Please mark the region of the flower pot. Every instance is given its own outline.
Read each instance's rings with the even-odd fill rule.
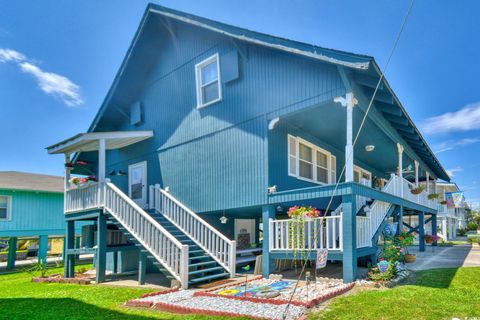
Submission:
[[[408,263],[412,263],[416,261],[416,255],[414,254],[406,254],[405,257],[405,262]]]
[[[433,242],[433,240],[431,239],[427,240],[426,241],[427,244],[432,244]]]

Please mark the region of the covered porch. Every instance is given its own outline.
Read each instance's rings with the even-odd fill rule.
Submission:
[[[139,280],[143,281],[145,274],[145,259],[138,258],[139,250],[122,235],[117,228],[110,223],[104,209],[104,204],[113,194],[107,187],[108,181],[106,172],[107,152],[113,150],[118,150],[153,137],[153,131],[119,131],[115,132],[102,132],[82,133],[46,148],[49,154],[63,154],[65,159],[65,182],[64,209],[67,225],[65,241],[65,277],[74,277],[75,261],[80,254],[95,254],[96,283],[105,281],[107,264],[107,256],[111,257],[111,269],[115,274],[119,269],[123,256],[132,255],[137,256],[139,263]],[[89,163],[86,170],[86,164],[76,160],[80,152],[97,153],[96,163]],[[75,242],[74,238],[75,234],[74,229],[80,224],[87,228],[82,230],[82,243]],[[76,184],[72,183],[72,172],[80,173],[84,178],[84,182]]]
[[[343,275],[344,282],[350,282],[356,279],[358,259],[363,257],[374,258],[377,253],[377,242],[390,219],[394,219],[399,225],[398,231],[402,230],[404,223],[404,214],[415,214],[420,222],[418,226],[409,230],[418,232],[419,238],[419,251],[425,251],[425,227],[426,223],[432,223],[432,230],[436,230],[436,211],[433,204],[429,203],[424,195],[425,199],[419,201],[414,198],[407,199],[400,196],[406,185],[406,180],[400,180],[397,176],[393,176],[382,191],[354,182],[341,183],[336,187],[331,185],[297,189],[269,194],[269,205],[263,206],[263,226],[265,237],[263,242],[264,256],[262,267],[264,277],[273,272],[275,259],[296,259],[294,252],[299,250],[303,251],[308,260],[316,260],[317,249],[328,249],[328,260],[342,261]],[[294,225],[291,219],[277,219],[285,216],[284,208],[295,205],[314,205],[319,207],[323,204],[335,201],[341,205],[325,210],[325,215],[305,222],[306,242],[299,245],[298,241],[290,241],[289,232]],[[372,199],[371,210],[364,212],[359,211],[360,199]]]

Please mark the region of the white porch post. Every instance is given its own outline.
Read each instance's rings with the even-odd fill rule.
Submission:
[[[403,186],[402,188],[403,182],[403,156],[404,146],[399,143],[397,143],[398,159],[398,170],[399,184],[399,188],[401,197],[403,197],[404,196],[403,191]]]
[[[71,155],[66,153],[65,156],[65,169],[64,186],[64,190],[67,191],[70,189],[70,184],[69,179],[70,181],[70,176],[71,168],[66,166],[71,161],[70,156]]]
[[[419,162],[416,160],[414,160],[415,172],[415,184],[417,188],[419,185]]]
[[[427,183],[426,184],[426,188],[427,194],[429,194],[430,188],[430,178],[429,173],[430,172],[426,171],[426,179]]]
[[[98,181],[101,182],[105,182],[105,178],[106,174],[105,175],[106,169],[106,143],[105,139],[100,139],[99,141],[98,156]]]
[[[353,162],[354,157],[353,150],[353,108],[358,102],[354,96],[352,92],[348,92],[345,97],[335,97],[334,102],[339,103],[344,107],[346,107],[347,114],[346,131],[345,161],[346,164],[345,179],[346,182],[354,181]]]

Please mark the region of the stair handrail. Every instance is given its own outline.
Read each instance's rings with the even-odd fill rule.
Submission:
[[[372,214],[378,205],[385,203],[384,201],[376,200],[374,200],[370,207],[370,209],[367,213],[366,215],[369,219],[370,220],[369,227],[369,233],[371,234],[371,238],[369,234],[368,237],[372,241],[375,235],[375,233],[378,228],[381,224],[381,223],[385,218],[391,205],[391,204],[387,207],[385,211],[385,215],[380,219],[375,219],[379,221],[374,221],[372,215]],[[395,188],[397,184],[396,181],[397,176],[393,174],[392,173],[391,177],[386,184],[381,190],[383,192],[394,194],[396,190],[390,190],[391,188]],[[373,223],[376,222],[376,223],[380,222],[378,226]]]
[[[146,212],[136,203],[111,182],[104,183],[104,208],[146,249],[178,280],[181,282],[183,288],[188,288],[188,271],[189,245],[184,245],[169,232],[157,221]],[[163,247],[156,247],[155,243],[150,242],[159,240],[150,229],[150,232],[146,225],[141,225],[139,230],[134,230],[132,225],[125,221],[110,203],[114,199],[109,199],[108,190],[110,190],[117,196],[123,200],[145,221],[152,227],[157,230],[175,247],[179,250],[180,255],[180,259],[172,259],[166,255],[173,253],[168,248]],[[128,217],[129,220],[133,221],[134,217]],[[165,255],[162,257],[162,250]],[[152,239],[149,243],[148,239]],[[143,231],[145,234],[141,234]]]
[[[153,186],[154,190],[154,209],[162,214],[172,223],[183,232],[189,236],[198,246],[204,250],[211,256],[234,277],[235,273],[236,245],[236,241],[228,238],[219,231],[213,227],[192,210],[182,203],[172,195],[158,185]],[[186,229],[182,223],[180,215],[174,216],[166,210],[162,210],[163,204],[164,204],[158,194],[158,193],[171,201],[196,221],[212,233],[228,247],[227,252],[217,252],[223,246],[213,245],[217,250],[212,250],[212,245],[205,234]]]

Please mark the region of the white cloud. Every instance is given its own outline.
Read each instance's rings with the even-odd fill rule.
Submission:
[[[33,75],[36,79],[39,86],[45,93],[53,95],[58,97],[68,106],[74,106],[79,105],[83,103],[83,99],[81,97],[79,92],[80,90],[79,86],[74,83],[67,78],[63,76],[54,73],[46,72],[42,70],[35,65],[28,62],[22,62],[20,65],[21,70],[26,73]]]
[[[66,106],[76,106],[81,104],[84,102],[81,96],[79,86],[66,77],[55,73],[45,71],[32,62],[29,62],[25,55],[17,51],[10,49],[4,49],[0,48],[0,63],[11,62],[16,63],[22,72],[32,75],[36,81],[41,90],[47,94],[59,98]]]
[[[436,155],[437,154],[455,149],[480,142],[480,138],[463,138],[465,139],[455,140],[450,140],[440,144],[434,147]]]
[[[458,132],[476,130],[480,130],[480,101],[466,106],[459,110],[454,112],[448,112],[441,115],[428,118],[425,122],[423,128],[425,133],[430,134],[436,134],[454,132]]]
[[[0,48],[0,62],[6,62],[11,61],[18,62],[23,61],[27,58],[25,56],[17,51],[9,49],[4,49]]]
[[[460,172],[464,170],[460,167],[454,167],[456,168],[448,169],[446,171],[447,173],[450,178],[453,178],[456,172]]]

